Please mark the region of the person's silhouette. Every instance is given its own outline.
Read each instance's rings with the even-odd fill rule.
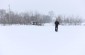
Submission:
[[[55,23],[55,30],[57,33],[58,29],[59,21],[56,20]]]

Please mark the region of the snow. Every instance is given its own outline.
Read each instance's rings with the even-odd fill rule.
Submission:
[[[1,24],[0,29],[0,55],[85,55],[85,26],[59,26],[59,28],[58,32],[55,32],[54,30],[54,26],[49,25],[45,26],[40,26],[24,25],[18,25],[6,26],[2,26]]]

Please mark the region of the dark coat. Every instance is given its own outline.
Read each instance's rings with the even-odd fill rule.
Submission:
[[[58,27],[59,23],[58,21],[55,21],[55,27]]]

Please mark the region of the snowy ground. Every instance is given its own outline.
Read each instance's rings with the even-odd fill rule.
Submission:
[[[59,31],[57,32],[54,31],[54,26],[30,26],[32,25],[28,26],[30,25],[26,26],[25,25],[19,26],[14,25],[12,26],[0,26],[0,55],[85,55],[85,26],[59,26]]]

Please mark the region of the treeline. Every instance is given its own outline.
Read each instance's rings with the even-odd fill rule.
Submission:
[[[6,10],[1,9],[0,12],[0,24],[4,24],[4,25],[8,24],[9,25],[15,24],[19,24],[23,25],[21,24],[28,25],[32,25],[30,24],[35,25],[42,25],[42,24],[51,22],[52,20],[51,16],[47,15],[40,14],[36,12],[32,13],[34,12],[26,12],[20,13],[16,13],[12,11],[7,12]]]
[[[50,12],[50,14],[46,15],[41,14],[37,12],[27,12],[17,13],[16,11],[16,13],[12,11],[8,11],[8,13],[6,10],[0,9],[0,24],[7,25],[17,24],[24,25],[43,25],[43,24],[52,22],[53,20],[54,23],[55,19],[54,22],[53,19],[52,19],[54,15],[53,12]],[[58,16],[54,18],[59,21],[61,25],[79,25],[83,23],[83,19],[79,17],[68,17]]]

